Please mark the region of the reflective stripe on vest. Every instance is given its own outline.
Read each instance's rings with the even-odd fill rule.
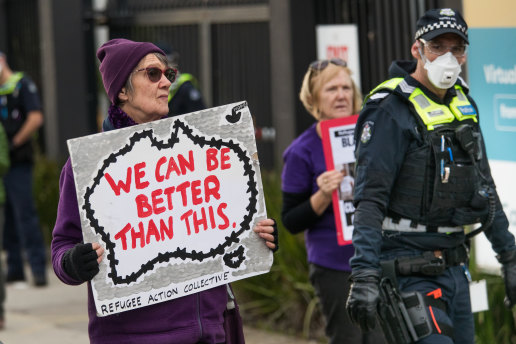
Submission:
[[[197,87],[197,82],[195,78],[192,74],[184,73],[185,74],[180,74],[179,78],[171,85],[169,89],[168,102],[170,102],[175,95],[182,84],[189,81],[190,82],[196,87]]]
[[[0,89],[0,95],[7,95],[13,93],[18,83],[23,77],[23,73],[21,72],[16,72],[18,73],[13,73],[6,82],[6,83],[1,86]]]
[[[433,130],[435,125],[440,124],[449,123],[456,119],[459,121],[470,119],[477,123],[477,112],[464,93],[461,86],[455,84],[456,95],[452,100],[449,107],[445,105],[439,104],[433,101],[427,96],[419,88],[410,86],[405,88],[412,90],[408,98],[413,105],[417,113],[427,127],[429,131]],[[403,82],[404,78],[394,78],[384,82],[378,86],[367,96],[365,101],[370,98],[373,94],[386,89],[392,91]]]

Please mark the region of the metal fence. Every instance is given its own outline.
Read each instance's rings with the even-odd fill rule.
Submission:
[[[40,47],[39,33],[38,0],[4,0],[5,26],[6,47],[4,48],[8,58],[8,63],[13,70],[19,70],[23,71],[32,78],[39,87],[41,87]]]
[[[190,73],[198,77],[200,74],[200,62],[199,41],[199,30],[198,25],[162,25],[152,26],[148,25],[144,26],[140,25],[110,25],[110,38],[117,38],[121,37],[131,39],[137,41],[148,41],[156,43],[158,46],[179,52],[180,56],[179,63],[182,71]]]
[[[143,0],[110,0],[108,6],[109,11],[112,13],[117,12],[121,14],[121,15],[132,14],[142,11],[155,10],[162,10],[184,8],[215,8],[223,6],[236,6],[262,4],[267,4],[269,0]]]

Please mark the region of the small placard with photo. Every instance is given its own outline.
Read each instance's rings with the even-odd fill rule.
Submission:
[[[354,151],[355,147],[354,134],[354,129],[359,115],[354,115],[347,117],[323,121],[321,123],[321,129],[324,152],[327,170],[338,170],[342,172],[344,176],[340,187],[336,189],[332,197],[334,211],[337,231],[337,238],[339,245],[348,245],[352,243],[353,224],[353,220],[355,209],[353,203],[354,179],[355,160]]]

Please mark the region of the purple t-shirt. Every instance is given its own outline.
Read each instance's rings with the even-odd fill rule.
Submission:
[[[293,141],[291,145],[284,151],[284,166],[282,174],[282,191],[290,193],[315,193],[318,189],[316,178],[325,171],[326,167],[321,139],[316,132],[316,124],[314,124]],[[328,268],[344,271],[351,271],[349,260],[355,253],[352,245],[338,246],[336,228],[332,203],[330,204],[317,222],[305,231],[305,242],[309,262]]]

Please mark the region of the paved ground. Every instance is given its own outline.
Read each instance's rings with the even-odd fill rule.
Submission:
[[[43,344],[84,344],[88,343],[87,326],[86,293],[86,285],[73,287],[61,283],[52,272],[49,272],[49,285],[44,288],[36,288],[26,284],[23,289],[16,285],[8,285],[7,290],[6,313],[6,328],[0,332],[0,344],[28,344],[32,343]],[[271,333],[245,327],[246,344],[315,344],[315,342],[305,341],[301,339],[282,335],[277,333]]]

